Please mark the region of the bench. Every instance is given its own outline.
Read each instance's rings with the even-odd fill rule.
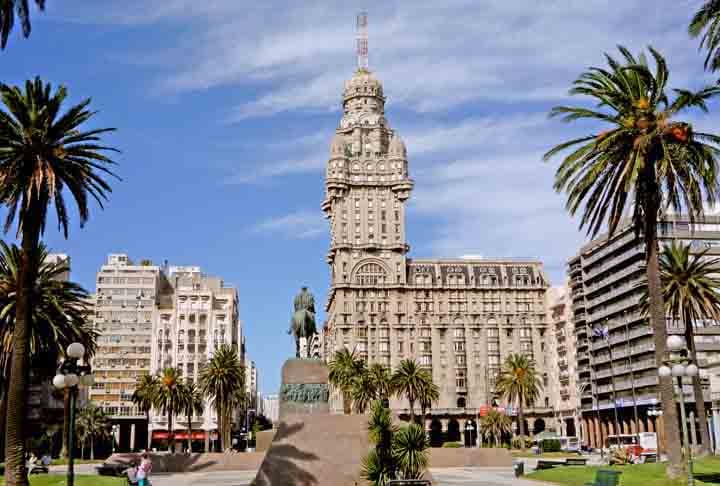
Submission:
[[[553,468],[557,466],[564,466],[565,462],[563,461],[551,460],[538,460],[536,468],[536,470],[540,470],[549,469]]]
[[[578,458],[567,458],[565,461],[565,465],[570,466],[585,466],[587,463],[588,459],[586,458],[576,457]]]
[[[620,478],[621,472],[613,470],[599,470],[596,474],[594,482],[585,483],[585,486],[618,486],[620,482]]]

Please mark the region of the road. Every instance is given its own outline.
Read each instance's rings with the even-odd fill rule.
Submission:
[[[443,469],[430,469],[439,486],[543,486],[536,481],[520,480],[514,478],[511,468],[447,468]],[[219,472],[155,475],[151,478],[153,486],[249,486],[255,475],[255,471],[245,471],[241,472]]]

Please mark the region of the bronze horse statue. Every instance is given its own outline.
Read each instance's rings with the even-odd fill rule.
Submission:
[[[291,321],[291,325],[288,333],[293,335],[295,339],[296,349],[296,358],[303,358],[310,357],[310,350],[313,339],[316,334],[316,328],[314,298],[313,294],[304,286],[294,300],[294,312]],[[301,340],[303,337],[306,341],[307,350],[305,352],[308,356],[301,356]]]

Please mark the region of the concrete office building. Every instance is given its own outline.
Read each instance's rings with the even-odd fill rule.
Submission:
[[[595,448],[604,443],[607,435],[640,431],[658,431],[661,447],[664,443],[662,417],[647,416],[648,409],[659,409],[658,377],[652,330],[638,307],[646,283],[644,243],[636,237],[632,224],[624,223],[611,238],[603,235],[582,247],[578,255],[568,262],[577,352],[577,387],[582,390],[581,405],[585,443]],[[720,217],[708,216],[691,224],[686,216],[670,215],[659,224],[658,231],[661,245],[674,241],[691,244],[694,251],[708,250],[708,256],[720,256]],[[707,365],[720,361],[720,328],[715,321],[696,321],[696,346],[701,374],[707,383]],[[700,420],[695,420],[693,388],[688,384],[682,388],[686,402],[690,404],[689,422],[697,425],[690,428],[692,443],[698,442]],[[668,333],[682,334],[684,330],[682,323],[668,319]],[[615,425],[615,408],[613,400],[614,385],[619,424]],[[605,327],[608,331],[607,338],[594,336]],[[710,394],[706,391],[706,408],[710,411]]]

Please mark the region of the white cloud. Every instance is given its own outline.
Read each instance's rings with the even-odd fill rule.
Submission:
[[[304,239],[317,237],[327,233],[328,229],[328,224],[319,211],[308,211],[305,210],[265,220],[255,225],[252,229],[253,232],[259,233],[279,234],[290,239]]]

